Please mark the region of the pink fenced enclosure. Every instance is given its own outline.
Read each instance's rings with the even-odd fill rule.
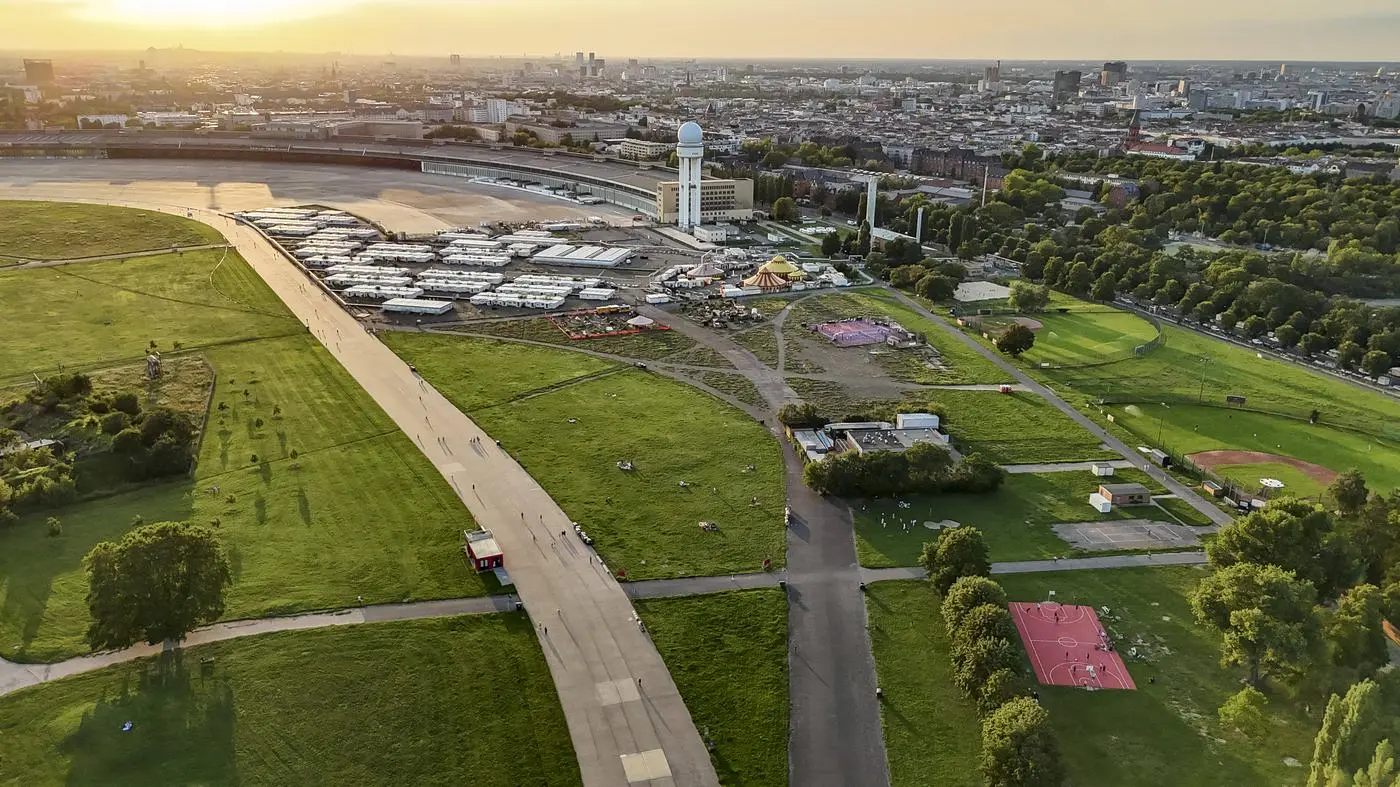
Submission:
[[[891,330],[888,326],[880,325],[865,319],[850,319],[819,324],[813,327],[813,330],[837,346],[842,347],[859,346],[886,342]]]

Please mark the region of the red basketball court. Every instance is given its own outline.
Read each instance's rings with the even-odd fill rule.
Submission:
[[[1136,689],[1123,661],[1111,644],[1092,607],[1062,605],[1056,602],[1011,602],[1009,607],[1039,683],[1050,685],[1073,686],[1097,689]]]

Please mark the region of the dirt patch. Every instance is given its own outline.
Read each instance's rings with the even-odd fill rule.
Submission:
[[[1291,457],[1261,452],[1237,450],[1214,450],[1191,454],[1185,457],[1201,468],[1209,471],[1221,465],[1231,465],[1261,463],[1277,463],[1289,465],[1301,471],[1310,478],[1323,484],[1329,484],[1339,474],[1323,466]]]
[[[1026,327],[1033,331],[1038,331],[1043,328],[1043,324],[1039,321],[1032,318],[1021,316],[1016,316],[1011,319],[1017,323]]]

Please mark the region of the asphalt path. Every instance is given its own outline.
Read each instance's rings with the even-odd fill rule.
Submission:
[[[996,353],[926,309],[922,304],[893,288],[886,287],[888,291],[904,304],[931,321],[940,329],[996,365],[1030,391],[1044,399],[1094,435],[1135,467],[1143,470],[1218,526],[1223,526],[1232,522],[1232,517],[1147,460],[1135,449],[1122,442],[1055,394],[1051,389],[1035,380]]]
[[[542,647],[558,693],[585,785],[714,785],[718,782],[707,750],[657,650],[641,628],[631,603],[605,565],[573,535],[567,515],[510,455],[446,399],[368,332],[260,233],[213,211],[195,208],[193,216],[220,230],[291,310],[415,443],[452,485],[479,524],[492,530],[507,555],[508,566],[521,600],[536,622]],[[190,207],[162,201],[95,200],[90,197],[76,201],[99,201],[182,214]],[[29,188],[14,196],[75,199],[68,189],[47,195],[42,188]]]

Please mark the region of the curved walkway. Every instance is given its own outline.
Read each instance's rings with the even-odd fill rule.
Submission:
[[[232,248],[231,244],[205,244],[189,246],[174,246],[167,248],[87,257],[44,260],[27,260],[14,264],[6,266],[6,270],[17,270],[52,267],[71,264],[117,260],[154,256],[158,256],[189,251],[195,251]]]

